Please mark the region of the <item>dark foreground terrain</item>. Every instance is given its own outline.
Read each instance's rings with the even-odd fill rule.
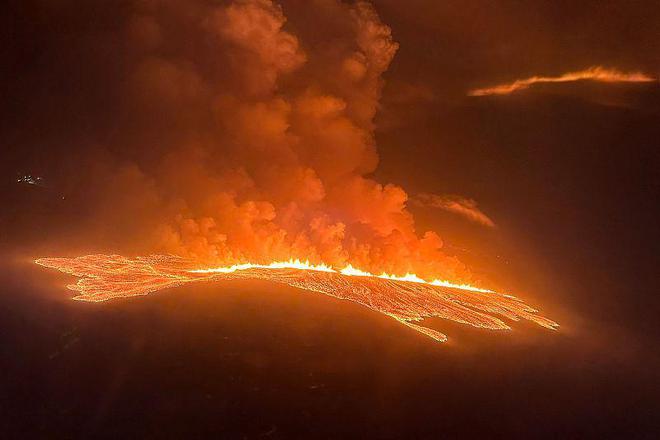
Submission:
[[[142,438],[193,438],[206,435],[219,438],[393,438],[583,436],[618,434],[636,438],[653,438],[656,384],[644,346],[622,333],[598,338],[591,329],[551,331],[520,323],[513,332],[489,332],[440,321],[433,323],[453,336],[447,344],[439,344],[359,305],[264,282],[229,281],[224,284],[202,284],[160,292],[152,295],[97,304],[69,301],[64,285],[70,278],[29,265],[4,266],[0,322],[2,326],[2,429],[4,438]]]

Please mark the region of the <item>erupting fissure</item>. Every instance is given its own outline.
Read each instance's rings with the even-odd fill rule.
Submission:
[[[341,270],[337,270],[323,263],[317,265],[311,264],[308,260],[302,261],[299,259],[291,259],[287,261],[278,261],[266,265],[251,263],[245,263],[222,267],[192,270],[191,273],[230,273],[242,270],[255,269],[259,268],[266,269],[295,269],[315,271],[339,273],[343,275],[352,276],[374,277],[399,281],[421,283],[458,289],[482,292],[495,292],[492,290],[479,288],[466,284],[458,284],[443,280],[435,279],[432,281],[427,281],[419,277],[415,274],[408,273],[402,276],[393,275],[384,272],[378,275],[356,268],[349,264]]]
[[[117,255],[89,255],[75,258],[42,258],[35,261],[39,265],[52,268],[79,277],[78,282],[67,287],[80,293],[75,300],[98,302],[120,297],[137,296],[193,282],[238,279],[263,279],[325,294],[333,297],[352,301],[389,316],[401,323],[440,342],[446,341],[446,336],[435,330],[414,323],[428,317],[439,317],[481,328],[500,330],[511,328],[496,315],[515,321],[525,319],[550,329],[558,327],[557,323],[536,314],[536,310],[514,297],[486,289],[439,280],[427,281],[413,274],[402,276],[387,274],[376,275],[350,266],[337,270],[325,264],[312,264],[308,261],[292,260],[262,264],[246,263],[223,267],[199,268],[195,262],[181,257],[156,255],[145,257],[128,258]]]

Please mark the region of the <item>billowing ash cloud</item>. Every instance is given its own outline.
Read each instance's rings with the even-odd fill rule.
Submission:
[[[416,232],[413,217],[407,209],[408,196],[400,186],[379,183],[367,176],[377,168],[378,158],[374,137],[374,120],[384,82],[382,78],[398,48],[387,25],[382,23],[372,5],[363,1],[351,5],[327,0],[308,6],[308,23],[287,23],[286,11],[270,0],[238,0],[224,4],[202,1],[152,1],[137,1],[121,25],[121,42],[111,45],[117,56],[116,92],[118,105],[107,147],[119,158],[100,168],[111,168],[100,184],[96,221],[120,231],[127,240],[141,240],[152,252],[167,252],[210,262],[264,261],[303,258],[343,267],[346,263],[375,272],[403,273],[413,270],[422,275],[459,280],[470,278],[463,264],[442,252],[442,239],[434,232]]]
[[[426,193],[422,193],[417,195],[412,201],[418,206],[438,208],[462,216],[471,221],[487,227],[495,227],[495,223],[483,212],[479,209],[476,201],[472,199],[468,199],[457,195],[438,195]]]

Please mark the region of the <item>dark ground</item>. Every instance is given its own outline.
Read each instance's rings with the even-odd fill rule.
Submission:
[[[22,272],[24,279],[5,277],[2,313],[3,431],[9,438],[147,437],[174,438],[209,436],[231,438],[425,438],[487,436],[536,437],[581,437],[619,435],[634,438],[653,438],[657,377],[651,370],[650,355],[635,336],[618,334],[612,341],[591,342],[582,335],[553,333],[521,323],[511,334],[465,329],[453,324],[437,323],[453,338],[447,345],[438,345],[384,317],[353,304],[262,283],[230,283],[224,286],[205,285],[104,304],[86,304],[66,300],[62,277],[24,266],[12,273]]]

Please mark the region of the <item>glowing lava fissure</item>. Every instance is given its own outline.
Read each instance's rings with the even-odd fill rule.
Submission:
[[[262,279],[328,295],[340,299],[352,301],[393,318],[405,325],[440,342],[448,340],[445,335],[433,329],[415,323],[425,318],[438,317],[480,328],[495,330],[511,329],[499,316],[515,321],[525,319],[549,329],[556,329],[557,323],[536,314],[536,310],[514,297],[489,290],[437,280],[428,282],[410,273],[402,277],[386,274],[376,275],[348,266],[340,271],[323,264],[315,265],[297,260],[274,262],[268,265],[248,263],[216,268],[198,268],[193,261],[174,256],[153,255],[144,257],[128,258],[122,256],[98,254],[72,258],[43,258],[35,260],[37,264],[79,277],[78,282],[67,287],[80,293],[73,299],[84,301],[99,302],[115,298],[141,295],[194,282],[239,279]]]
[[[414,274],[408,273],[403,276],[398,276],[391,274],[384,273],[377,275],[355,268],[349,264],[344,268],[339,271],[323,263],[316,265],[312,264],[308,261],[292,260],[274,262],[267,265],[256,264],[252,263],[246,263],[223,267],[191,270],[190,273],[230,273],[243,270],[254,269],[295,269],[335,273],[339,273],[348,276],[355,276],[374,277],[398,281],[421,283],[452,288],[482,292],[495,292],[492,290],[479,288],[466,284],[457,284],[442,280],[427,281]]]

